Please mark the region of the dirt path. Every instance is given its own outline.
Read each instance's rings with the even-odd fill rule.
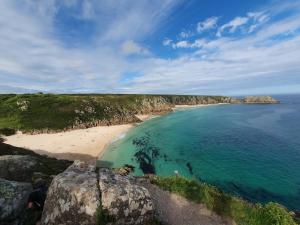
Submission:
[[[204,205],[200,204],[193,203],[180,196],[170,193],[166,191],[162,190],[156,186],[148,183],[143,184],[149,191],[153,200],[157,216],[159,220],[166,224],[171,225],[235,225],[234,221],[225,220],[220,217],[213,212],[207,209]]]

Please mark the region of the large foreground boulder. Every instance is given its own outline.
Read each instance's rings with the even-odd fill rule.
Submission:
[[[26,155],[3,155],[5,156],[0,156],[0,178],[1,178],[9,180],[27,182],[31,182],[31,180],[32,176],[36,169],[38,163],[36,158],[32,156]]]
[[[31,184],[27,183],[23,183],[5,180],[0,178],[0,225],[18,225],[22,224],[24,217],[25,213],[24,213],[30,193],[32,190]]]
[[[117,224],[123,225],[140,224],[145,224],[153,219],[154,213],[153,204],[149,193],[147,189],[141,186],[138,182],[136,178],[129,176],[124,176],[117,174],[111,170],[107,169],[99,169],[99,182],[101,194],[101,198],[102,204],[103,209],[107,210],[108,214],[114,217]]]
[[[154,212],[152,201],[148,190],[139,183],[138,179],[130,176],[123,176],[112,170],[106,169],[101,169],[96,173],[95,167],[79,161],[75,161],[73,165],[69,167],[66,171],[56,176],[53,180],[48,191],[41,220],[41,224],[46,225],[85,225],[108,224],[111,222],[116,225],[144,225],[153,220]]]
[[[84,162],[75,161],[73,165],[69,167],[66,171],[56,176],[53,180],[49,189],[45,203],[42,217],[41,224],[46,225],[91,225],[96,224],[96,218],[97,210],[100,205],[100,194],[97,179],[97,175],[95,171],[95,167],[82,163]]]

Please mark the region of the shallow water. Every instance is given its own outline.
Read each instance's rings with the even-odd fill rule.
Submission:
[[[113,167],[117,167],[129,164],[136,166],[136,175],[140,175],[144,172],[154,172],[159,175],[166,176],[174,174],[175,169],[183,176],[204,181],[217,186],[226,191],[243,197],[249,200],[262,202],[277,201],[292,209],[300,209],[300,95],[292,96],[275,96],[281,100],[283,104],[269,105],[225,105],[211,106],[178,111],[144,122],[128,132],[125,137],[111,144],[101,159],[102,160],[111,162]]]

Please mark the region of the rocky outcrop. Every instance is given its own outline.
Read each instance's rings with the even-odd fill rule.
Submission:
[[[139,184],[135,177],[128,176],[124,176],[117,174],[112,171],[108,169],[100,169],[99,174],[99,183],[101,194],[102,207],[118,222],[115,223],[120,225],[131,224],[145,224],[153,219],[153,204],[148,190]]]
[[[244,102],[242,103],[249,104],[274,104],[279,103],[279,101],[270,96],[249,96],[245,97],[242,101]]]
[[[0,178],[17,181],[27,182],[31,182],[32,175],[33,175],[37,166],[37,158],[27,155],[6,155],[4,156],[0,156]]]
[[[2,178],[0,184],[0,225],[13,224],[13,225],[30,224],[36,224],[40,217],[41,213],[41,208],[34,207],[25,211],[25,207],[27,203],[28,197],[32,190],[32,185],[36,192],[42,186],[44,186],[44,190],[47,190],[47,187],[55,175],[65,170],[71,163],[70,161],[56,159],[40,155],[28,150],[8,145],[0,142],[0,178]],[[39,196],[39,205],[43,205],[44,196]]]
[[[97,175],[95,171],[95,167],[82,163],[84,162],[75,161],[67,170],[54,178],[49,189],[45,203],[42,217],[41,224],[48,225],[55,225],[59,224],[64,225],[89,225],[96,224],[97,217],[96,216],[98,207],[100,206],[100,194],[97,179]]]
[[[123,176],[112,170],[106,169],[101,169],[97,173],[94,166],[90,166],[82,162],[76,161],[67,170],[54,178],[49,189],[44,208],[42,217],[41,224],[46,225],[91,225],[106,222],[108,217],[112,219],[116,225],[139,225],[146,224],[153,219],[153,205],[148,190],[139,184],[136,178],[129,176]]]
[[[6,180],[0,178],[0,225],[21,225],[23,222],[25,213],[24,213],[29,195],[32,190],[31,184],[11,181]]]

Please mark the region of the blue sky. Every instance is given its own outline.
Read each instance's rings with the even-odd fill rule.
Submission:
[[[27,0],[2,0],[0,8],[0,93],[41,91],[59,93],[97,92],[102,93],[152,93],[185,94],[210,94],[233,95],[291,93],[300,93],[300,0],[253,0],[249,1],[231,0],[224,1],[214,0],[135,0],[49,0],[45,1]]]

